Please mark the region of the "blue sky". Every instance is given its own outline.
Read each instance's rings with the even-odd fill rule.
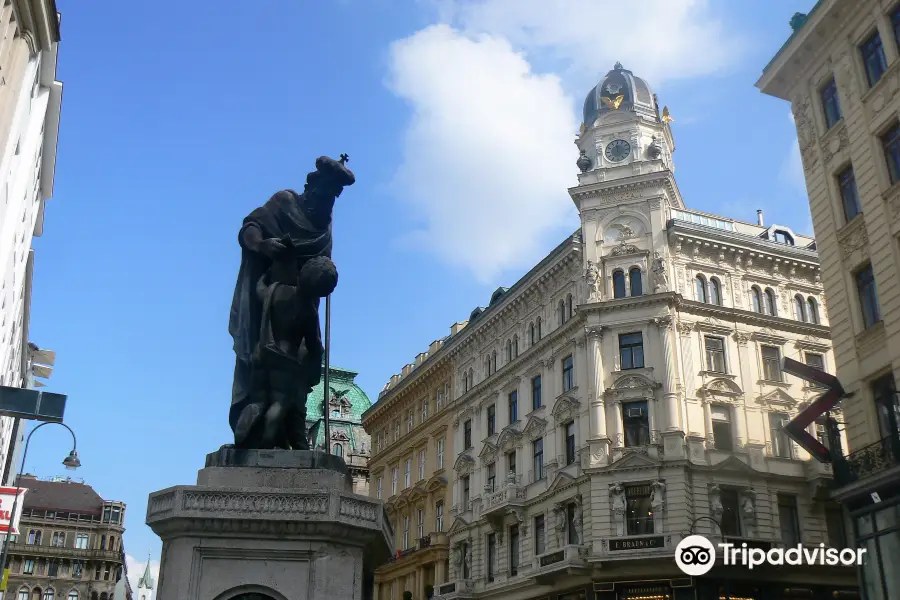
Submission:
[[[251,9],[246,2],[195,0],[168,11],[153,3],[57,0],[63,16],[58,76],[65,84],[54,197],[48,204],[44,237],[37,240],[31,339],[59,354],[49,390],[69,394],[66,422],[76,430],[84,466],[78,473],[105,497],[128,502],[126,550],[141,561],[161,543],[143,523],[148,492],[194,481],[206,453],[231,440],[227,420],[233,359],[226,323],[240,255],[235,236],[243,217],[280,188],[300,188],[317,155],[349,153],[358,184],[346,190],[335,208],[335,258],[341,277],[333,302],[333,363],[360,371],[358,381],[374,400],[386,380],[502,285],[509,285],[579,224],[565,188],[575,183],[575,136],[584,95],[618,60],[648,81],[674,115],[676,179],[689,207],[753,221],[759,207],[769,221],[812,232],[788,103],[761,95],[754,87],[763,67],[790,34],[789,19],[795,11],[809,11],[813,0],[714,1],[654,0],[639,4],[594,0],[334,0],[316,3],[268,0]],[[26,468],[42,477],[59,474],[68,443],[63,431],[46,428],[36,435]]]

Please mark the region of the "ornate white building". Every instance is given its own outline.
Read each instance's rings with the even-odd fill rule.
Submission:
[[[784,356],[835,372],[815,241],[781,225],[766,226],[760,213],[755,224],[687,209],[673,175],[674,142],[667,109],[661,109],[648,85],[618,64],[586,97],[582,130],[577,137],[579,184],[569,192],[581,215],[581,228],[510,288],[502,288],[435,352],[453,359],[453,460],[449,580],[435,591],[444,598],[664,599],[857,597],[855,571],[833,567],[787,567],[749,571],[718,566],[701,579],[683,576],[673,560],[675,545],[690,532],[758,546],[847,545],[840,509],[827,500],[832,473],[788,440],[780,427],[819,394],[815,388],[781,371]]]

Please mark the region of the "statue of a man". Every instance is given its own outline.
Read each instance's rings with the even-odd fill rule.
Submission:
[[[229,422],[234,433],[236,448],[279,449],[309,449],[306,428],[306,398],[320,380],[324,353],[318,316],[319,300],[332,292],[337,282],[337,273],[330,259],[332,247],[331,221],[334,202],[344,188],[355,183],[355,177],[345,165],[346,154],[338,161],[323,156],[316,160],[316,170],[308,174],[302,195],[290,190],[281,190],[245,218],[238,236],[242,257],[229,320],[229,332],[233,338],[236,360]]]

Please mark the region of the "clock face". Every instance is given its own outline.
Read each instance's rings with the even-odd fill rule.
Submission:
[[[613,141],[607,145],[605,152],[605,157],[610,161],[615,162],[619,162],[627,158],[631,150],[630,144],[624,140],[619,139]]]

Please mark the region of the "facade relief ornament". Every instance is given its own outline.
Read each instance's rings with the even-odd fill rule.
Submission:
[[[623,239],[618,245],[613,248],[612,253],[611,251],[612,256],[619,256],[638,253],[639,249],[633,244],[627,244]]]
[[[677,328],[680,334],[684,336],[689,336],[694,329],[696,323],[684,321],[679,321],[677,324]]]
[[[750,339],[750,335],[746,333],[742,332],[736,332],[733,336],[734,339],[739,346],[747,346],[748,342]]]
[[[651,483],[651,504],[654,527],[654,533],[659,534],[663,533],[666,487],[664,481],[658,480]]]
[[[860,218],[852,222],[847,230],[839,233],[839,242],[844,260],[849,258],[852,253],[859,249],[864,248],[868,245],[868,239],[864,221]]]
[[[666,260],[659,252],[655,252],[652,269],[654,276],[654,292],[664,292],[668,291],[668,282]]]
[[[599,269],[594,261],[588,260],[584,276],[588,290],[588,300],[594,302],[602,300],[602,279],[600,275]]]
[[[667,330],[672,328],[673,324],[673,319],[671,315],[665,316],[653,319],[654,324],[662,330]]]
[[[713,517],[717,519],[722,515],[724,508],[721,499],[721,490],[719,485],[715,484],[709,487],[710,512]]]
[[[609,491],[611,500],[612,512],[612,519],[617,538],[626,536],[626,512],[627,508],[624,488],[621,483],[617,482],[609,486]]]

